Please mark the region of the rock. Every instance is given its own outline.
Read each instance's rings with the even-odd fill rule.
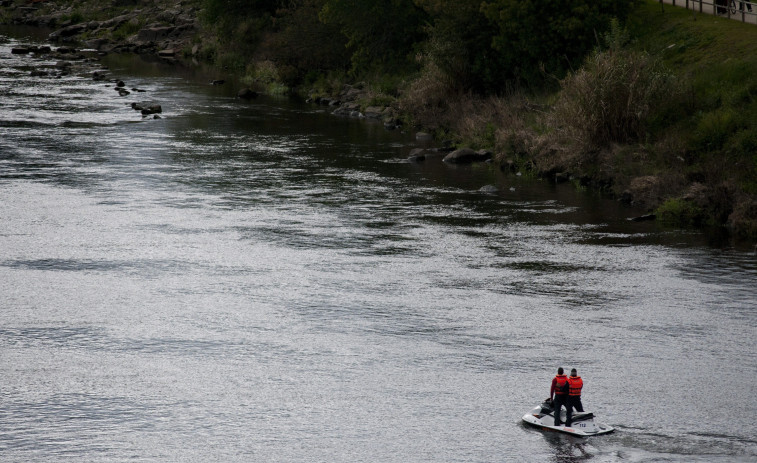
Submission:
[[[417,133],[416,134],[415,139],[419,141],[429,141],[433,140],[433,136],[430,134],[423,132],[419,132]]]
[[[132,102],[131,104],[131,108],[138,111],[142,111],[144,108],[137,103],[136,102]]]
[[[445,162],[457,164],[461,164],[484,161],[491,158],[491,153],[485,150],[475,151],[469,148],[463,148],[454,151],[446,155],[443,160]]]
[[[89,48],[97,50],[100,50],[106,47],[110,43],[108,39],[104,38],[95,38],[84,41],[84,45]]]
[[[52,52],[52,50],[50,46],[41,46],[37,48],[33,51],[37,54],[47,54]]]
[[[49,35],[50,40],[56,40],[61,38],[65,38],[73,36],[85,31],[87,28],[87,23],[80,23],[65,27],[54,32]]]
[[[118,80],[116,83],[116,87],[120,88],[125,87],[125,83],[121,80]]]
[[[630,218],[629,220],[636,222],[648,221],[652,221],[656,219],[656,215],[654,214],[647,214],[641,216]]]
[[[162,113],[162,107],[159,105],[152,105],[148,107],[141,109],[141,113],[144,115],[150,115],[158,113]]]
[[[478,191],[484,193],[491,193],[489,194],[497,193],[499,192],[499,188],[494,185],[489,184],[491,185],[486,185],[480,188]]]
[[[246,100],[257,98],[258,94],[254,91],[248,88],[243,88],[245,89],[242,89],[238,92],[237,97],[243,99],[248,99]]]
[[[223,85],[225,82],[225,80],[221,79],[216,79],[218,80],[213,80],[209,83],[212,85]]]
[[[174,49],[166,49],[158,51],[158,56],[161,57],[166,58],[170,58],[175,57],[176,53]]]
[[[40,70],[33,70],[32,72],[31,70],[30,76],[35,77],[46,76],[50,74],[46,71]]]
[[[28,47],[15,47],[11,49],[11,53],[16,55],[29,54],[32,50]]]
[[[374,106],[372,107],[367,107],[363,112],[366,118],[380,119],[383,117],[385,109],[384,107],[380,107]]]
[[[424,161],[426,158],[426,150],[420,148],[416,148],[412,150],[411,150],[409,154],[408,161],[413,162],[417,162]]]
[[[569,174],[564,172],[560,172],[555,174],[554,178],[556,183],[564,183],[568,181],[569,179]]]
[[[118,16],[109,20],[102,22],[100,25],[101,28],[114,29],[119,27],[127,22],[132,19],[131,15],[126,14],[124,15]]]

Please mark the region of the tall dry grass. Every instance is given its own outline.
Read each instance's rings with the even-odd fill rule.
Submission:
[[[520,152],[526,151],[526,146],[534,136],[533,131],[526,126],[530,111],[526,97],[520,92],[511,92],[505,96],[483,96],[460,90],[455,84],[455,80],[446,75],[440,68],[432,64],[427,64],[420,77],[416,79],[403,91],[399,101],[399,110],[410,117],[414,125],[435,132],[437,136],[447,138],[460,146],[491,149],[501,156],[507,155],[516,149]]]
[[[646,53],[613,49],[591,55],[582,68],[561,81],[561,92],[546,121],[548,127],[559,142],[573,144],[577,149],[589,151],[605,148],[614,143],[629,143],[645,140],[650,120],[665,109],[679,92],[672,75],[656,60]]]

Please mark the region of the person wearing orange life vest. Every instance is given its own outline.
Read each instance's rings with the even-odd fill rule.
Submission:
[[[581,391],[583,386],[583,382],[580,376],[577,375],[577,370],[573,367],[570,377],[567,378],[568,388],[568,393],[566,409],[567,410],[566,417],[566,427],[570,427],[572,423],[572,412],[574,407],[579,413],[584,411],[581,400]]]
[[[564,373],[563,367],[559,367],[557,371],[557,375],[553,378],[550,391],[550,400],[552,401],[554,413],[554,425],[557,426],[561,425],[560,415],[562,406],[565,406],[567,411],[568,386],[567,377]]]

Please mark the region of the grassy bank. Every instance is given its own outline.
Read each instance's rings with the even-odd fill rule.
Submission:
[[[582,66],[558,82],[557,90],[536,92],[516,88],[506,96],[486,97],[458,94],[431,68],[406,87],[398,104],[411,115],[411,119],[460,144],[493,149],[500,163],[552,179],[572,179],[575,183],[598,190],[656,213],[659,220],[674,226],[695,227],[726,226],[738,238],[757,239],[757,27],[668,6],[663,13],[655,0],[641,2],[625,25],[616,24]]]

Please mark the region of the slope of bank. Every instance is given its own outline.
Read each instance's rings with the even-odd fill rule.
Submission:
[[[503,158],[525,157],[541,175],[556,178],[572,178],[579,183],[610,193],[620,200],[646,208],[660,220],[676,226],[727,227],[736,237],[757,239],[757,27],[667,6],[663,14],[658,3],[648,0],[640,5],[629,19],[625,29],[616,29],[606,43],[577,70],[561,82],[561,90],[554,95],[544,115],[532,115],[537,122],[524,125],[525,130],[506,132]]]

